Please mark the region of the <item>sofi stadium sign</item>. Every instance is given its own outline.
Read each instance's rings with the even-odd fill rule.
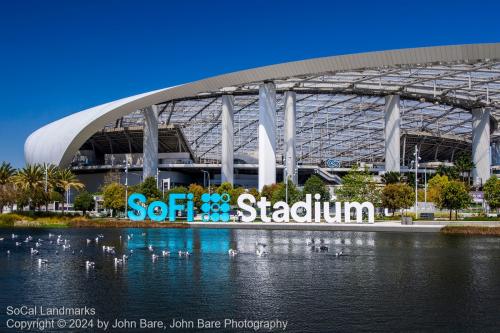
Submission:
[[[305,201],[300,201],[290,205],[283,201],[279,201],[273,204],[265,197],[261,197],[258,201],[252,194],[246,193],[238,197],[236,210],[240,211],[241,221],[246,222],[254,222],[258,216],[262,222],[320,222],[325,221],[329,223],[353,222],[362,223],[365,216],[368,223],[374,223],[374,205],[369,202],[339,202],[321,201],[320,194],[305,194]],[[148,204],[145,195],[134,193],[128,197],[128,217],[134,221],[142,221],[148,217],[153,221],[160,222],[167,221],[175,222],[179,215],[185,215],[187,222],[193,222],[195,217],[194,198],[193,193],[173,193],[169,194],[168,202],[155,201]],[[201,197],[201,220],[205,222],[226,222],[230,221],[231,208],[230,203],[230,197],[229,193],[215,194],[204,193]]]

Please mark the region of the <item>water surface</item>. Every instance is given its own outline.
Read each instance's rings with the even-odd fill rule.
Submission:
[[[5,331],[7,306],[34,305],[96,308],[96,317],[108,320],[116,318],[162,320],[170,322],[172,318],[218,320],[227,318],[259,320],[275,319],[288,320],[287,332],[413,331],[498,331],[500,326],[500,238],[469,237],[416,233],[329,232],[181,229],[0,229],[0,286],[0,330]],[[71,248],[66,251],[54,243],[50,245],[49,232],[69,241]],[[315,252],[305,243],[313,238],[329,247],[329,252]],[[113,258],[129,253],[134,252],[124,265],[114,265]],[[43,240],[38,255],[30,255],[30,249],[39,237]],[[267,256],[256,256],[256,243],[266,244]],[[116,247],[116,255],[103,253],[102,244]],[[86,270],[85,260],[95,261],[95,268]],[[178,250],[191,252],[190,258],[177,256]],[[152,260],[149,244],[160,258]],[[228,255],[230,247],[240,252],[234,257]],[[37,258],[47,259],[49,264],[39,266]],[[172,251],[169,257],[161,257],[161,250]],[[27,244],[22,241],[29,235],[35,239]],[[345,255],[337,258],[334,253],[342,250]],[[18,234],[18,239],[11,239],[11,233]],[[21,246],[15,247],[15,241],[23,242]],[[104,236],[95,243],[98,233]]]

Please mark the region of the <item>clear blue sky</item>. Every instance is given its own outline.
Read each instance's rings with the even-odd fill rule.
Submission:
[[[500,42],[500,1],[359,1],[284,1],[276,0],[254,1],[171,1],[95,1],[11,0],[0,3],[0,110],[1,115],[0,142],[0,160],[8,160],[18,167],[24,164],[23,147],[26,137],[33,131],[47,123],[74,112],[121,97],[232,71],[293,60],[366,51],[425,46],[488,42]]]

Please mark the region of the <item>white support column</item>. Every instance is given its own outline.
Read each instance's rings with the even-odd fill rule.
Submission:
[[[274,83],[268,83],[270,82],[262,84],[259,88],[259,119],[258,142],[258,188],[260,192],[264,186],[276,183],[276,95]]]
[[[222,95],[222,143],[221,166],[221,182],[228,182],[233,184],[234,180],[234,168],[233,166],[234,160],[234,109],[233,111],[234,101],[233,96],[229,95]]]
[[[490,177],[491,162],[490,155],[490,112],[489,108],[478,108],[471,111],[472,115],[472,159],[475,165],[475,167],[472,172],[473,180],[474,185],[483,185]]]
[[[400,99],[399,95],[390,95],[385,97],[385,126],[384,130],[385,138],[385,171],[387,172],[391,171],[400,172]]]
[[[156,176],[157,172],[158,164],[158,110],[156,105],[153,105],[144,109],[143,108],[144,120],[143,147],[143,180],[149,177]]]
[[[298,173],[296,169],[296,93],[292,91],[286,91],[284,97],[285,110],[284,121],[284,134],[285,154],[285,158],[286,172],[284,176],[286,180],[287,178],[291,179],[294,184],[297,184],[298,177]]]

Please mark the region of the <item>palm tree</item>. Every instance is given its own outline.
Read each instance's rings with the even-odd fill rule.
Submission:
[[[16,171],[11,165],[11,164],[6,162],[2,162],[0,166],[0,185],[5,185],[10,182]]]
[[[13,182],[17,188],[28,196],[29,200],[29,205],[30,211],[32,207],[32,203],[38,203],[40,198],[39,194],[43,193],[44,181],[44,173],[42,168],[38,165],[32,165],[28,164],[23,168],[19,169],[16,174],[12,178]]]
[[[0,166],[0,213],[3,213],[3,206],[9,205],[13,203],[15,199],[15,191],[13,187],[12,180],[13,175],[15,174],[15,169],[9,164],[11,163],[3,162]]]
[[[66,192],[73,188],[77,190],[81,190],[85,187],[83,183],[82,184],[69,168],[64,169],[59,169],[57,173],[57,179],[58,187],[62,189],[64,194],[63,197],[62,210],[64,214]]]

